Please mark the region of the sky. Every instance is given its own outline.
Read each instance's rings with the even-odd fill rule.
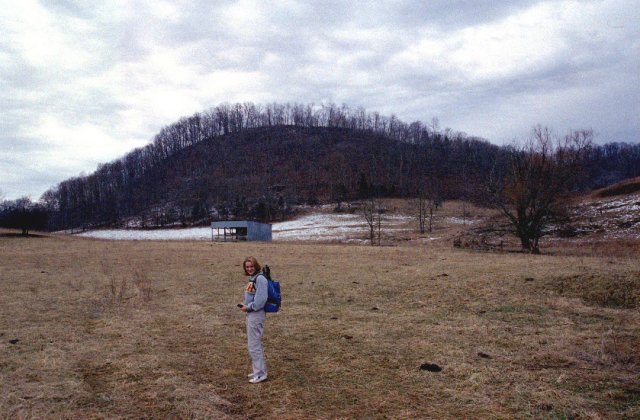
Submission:
[[[151,141],[162,127],[225,102],[345,104],[352,109],[360,107],[409,122],[438,120],[440,126],[502,144],[525,139],[535,124],[547,125],[560,135],[571,129],[593,128],[597,142],[640,142],[640,0],[509,0],[458,0],[302,1],[116,0],[110,1],[0,0],[0,198],[11,199],[27,196],[34,200],[65,179],[94,172],[99,164],[109,162]]]

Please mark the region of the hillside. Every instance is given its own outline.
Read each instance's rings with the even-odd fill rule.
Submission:
[[[638,177],[566,199],[564,203],[566,210],[565,219],[549,226],[545,233],[544,246],[547,250],[554,249],[564,253],[624,255],[636,255],[640,250],[640,177]],[[506,228],[504,219],[495,213],[485,212],[483,217],[477,219],[475,224],[460,234],[460,241],[464,247],[490,249],[517,249],[518,245],[515,236],[505,234]]]
[[[640,177],[634,177],[636,178],[631,178],[619,183],[603,188],[594,191],[593,195],[596,197],[608,197],[619,196],[623,195],[632,194],[640,191]]]
[[[248,218],[266,221],[290,219],[297,205],[347,201],[366,197],[403,198],[427,195],[436,200],[457,199],[481,202],[486,180],[491,173],[499,177],[507,170],[514,148],[493,145],[486,141],[460,132],[428,126],[418,121],[408,124],[398,119],[332,105],[318,107],[295,104],[258,106],[246,103],[233,105],[223,104],[204,113],[199,113],[163,128],[147,146],[132,151],[120,159],[100,165],[94,173],[66,180],[45,193],[42,198],[50,214],[49,229],[89,228],[127,225],[132,219],[146,227],[201,225],[213,219]],[[640,145],[613,143],[589,147],[584,158],[584,179],[578,188],[600,187],[640,174]]]
[[[420,144],[404,142],[370,131],[338,128],[317,127],[307,128],[279,126],[251,129],[205,139],[182,149],[148,167],[142,166],[129,156],[101,167],[94,175],[65,181],[52,194],[60,207],[58,223],[61,227],[124,225],[132,217],[143,221],[144,226],[192,225],[218,218],[236,217],[275,221],[290,217],[294,206],[353,200],[373,194],[384,197],[413,197],[430,180],[433,193],[444,199],[458,198],[470,194],[469,184],[475,184],[488,172],[500,153],[499,147],[480,140],[436,135],[426,138]]]
[[[640,239],[640,177],[618,183],[606,188],[596,190],[591,194],[586,196],[579,202],[573,204],[570,209],[571,213],[571,225],[572,233],[578,238],[589,240],[620,240]]]

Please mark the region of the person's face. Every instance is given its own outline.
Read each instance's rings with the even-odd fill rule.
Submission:
[[[246,261],[244,267],[245,267],[245,271],[251,276],[253,276],[254,275],[256,270],[255,271],[254,263],[251,261]]]

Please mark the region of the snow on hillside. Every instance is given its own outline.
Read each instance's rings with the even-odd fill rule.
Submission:
[[[273,241],[292,241],[355,242],[359,243],[367,241],[368,229],[363,217],[359,214],[333,213],[313,213],[301,217],[295,220],[272,224]],[[126,229],[99,230],[89,231],[78,234],[79,236],[114,240],[197,240],[210,241],[212,237],[212,230],[208,227],[191,228],[158,229],[150,230]],[[385,228],[397,228],[411,218],[406,216],[396,215],[384,215],[383,219]]]
[[[572,225],[577,238],[591,237],[593,235],[611,239],[623,238],[640,239],[640,192],[621,196],[584,200],[572,208]],[[290,241],[339,242],[346,243],[368,243],[368,227],[362,215],[357,213],[333,213],[329,210],[335,206],[324,206],[309,209],[309,213],[294,220],[272,224],[273,241]],[[207,227],[146,230],[136,229],[101,230],[83,232],[79,236],[116,240],[182,240],[211,241],[213,231]],[[483,217],[460,217],[456,206],[436,216],[435,223],[443,240],[448,240],[457,235],[463,230],[482,228]],[[415,236],[416,226],[415,216],[388,213],[383,215],[383,229],[387,238],[399,238],[403,240]],[[432,240],[437,238],[431,237],[420,240]]]
[[[573,215],[575,220],[574,224],[578,233],[582,234],[597,233],[603,233],[605,238],[640,238],[640,193],[626,195],[596,200],[590,203],[577,206],[573,209]]]
[[[79,236],[115,240],[208,240],[210,241],[212,237],[212,232],[211,228],[205,227],[197,227],[198,228],[144,230],[132,229],[122,229],[100,230],[89,231],[78,234]]]
[[[273,224],[273,240],[302,240],[345,241],[354,236],[362,236],[366,234],[366,229],[362,216],[351,214],[334,214],[322,213],[320,214],[310,214],[296,220],[278,223]]]
[[[365,239],[366,235],[366,226],[361,216],[352,214],[322,214],[310,214],[295,220],[277,223],[272,225],[273,240],[290,241],[306,240],[321,241],[360,241],[360,239],[354,239],[353,237]],[[130,229],[97,230],[82,233],[78,236],[115,240],[212,240],[212,230],[208,227],[198,227],[196,228],[143,230]],[[396,217],[389,220],[400,220]]]

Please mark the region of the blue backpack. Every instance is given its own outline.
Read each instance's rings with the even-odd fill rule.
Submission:
[[[274,313],[279,311],[281,304],[281,296],[280,285],[279,281],[273,280],[270,274],[270,269],[268,265],[265,265],[262,272],[265,277],[268,281],[268,293],[267,302],[264,308],[265,312],[270,313]]]

